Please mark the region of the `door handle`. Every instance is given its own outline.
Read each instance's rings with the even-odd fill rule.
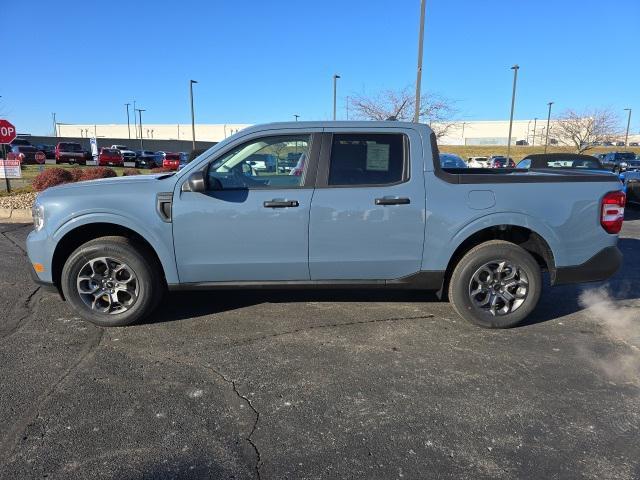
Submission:
[[[399,205],[410,204],[410,199],[405,197],[394,198],[390,198],[385,197],[381,198],[376,198],[375,201],[375,205]]]
[[[296,200],[273,200],[269,201],[264,201],[263,206],[266,208],[281,208],[298,207],[300,203]]]

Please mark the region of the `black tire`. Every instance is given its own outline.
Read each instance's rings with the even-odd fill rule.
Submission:
[[[124,237],[110,236],[95,239],[83,244],[72,253],[66,261],[62,271],[61,286],[65,297],[83,318],[97,325],[105,327],[129,325],[138,321],[149,315],[155,308],[161,299],[164,289],[160,268],[151,253],[143,246],[135,243]],[[101,257],[108,257],[124,264],[136,275],[137,297],[133,303],[124,311],[116,313],[102,313],[92,309],[85,301],[78,290],[77,283],[79,275],[88,262]]]
[[[448,293],[449,299],[457,313],[466,320],[476,325],[486,328],[508,328],[518,325],[535,309],[540,297],[542,286],[541,269],[537,262],[526,250],[512,243],[499,240],[493,240],[478,245],[465,254],[455,267],[450,280]],[[517,304],[515,299],[512,303],[505,302],[502,297],[497,298],[498,305],[505,305],[508,309],[506,314],[494,314],[485,307],[480,307],[478,300],[486,300],[488,294],[481,293],[473,297],[472,292],[479,284],[474,280],[484,266],[491,265],[498,265],[502,261],[518,269],[516,278],[522,282],[523,290],[518,290],[518,295],[522,295],[526,284],[526,292],[523,300],[515,309],[510,309]],[[511,288],[507,293],[514,293],[513,286]],[[495,288],[501,288],[499,283]]]

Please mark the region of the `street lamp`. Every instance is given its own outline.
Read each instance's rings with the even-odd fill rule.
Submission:
[[[297,122],[299,117],[301,116],[297,114],[292,115],[294,116],[296,122]]]
[[[128,137],[130,140],[130,124],[129,109],[130,103],[125,103],[126,109],[127,120],[128,132]]]
[[[57,123],[56,120],[56,113],[54,112],[52,112],[53,127],[54,131],[54,136],[57,137],[58,137]]]
[[[461,135],[463,140],[463,144],[465,143],[464,140],[465,126],[467,122],[464,122],[463,120],[462,125],[462,135]]]
[[[420,26],[419,27],[418,53],[417,66],[416,92],[415,101],[414,123],[419,123],[420,109],[421,85],[423,54],[424,25],[426,0],[421,0]]]
[[[335,122],[336,118],[336,109],[337,89],[337,79],[341,78],[339,74],[334,74],[333,77],[333,119]]]
[[[629,149],[628,148],[628,139],[630,124],[632,109],[630,108],[626,108],[623,110],[628,111],[628,118],[626,130],[625,139],[625,148]]]
[[[143,142],[142,117],[142,112],[147,111],[144,109],[136,109],[137,112],[138,110],[139,118],[140,138],[140,149],[143,150]]]
[[[134,130],[136,140],[138,137],[138,128],[137,124],[136,115],[135,113],[137,109],[136,108],[136,100],[133,101],[134,117]]]
[[[195,129],[194,105],[193,96],[193,84],[198,82],[194,80],[190,80],[190,96],[191,110],[192,132],[192,150],[196,150]]]
[[[552,102],[548,102],[548,114],[546,130],[545,147],[544,152],[546,155],[547,151],[548,145],[549,132],[550,124],[550,120],[551,108],[554,102],[550,101]]]
[[[508,137],[507,154],[507,162],[510,157],[510,152],[512,132],[512,128],[514,111],[516,91],[517,77],[519,66],[517,64],[511,67],[511,69],[514,70],[513,86],[512,95],[510,116],[509,131]]]

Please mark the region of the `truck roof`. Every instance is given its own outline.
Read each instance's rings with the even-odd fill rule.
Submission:
[[[317,128],[375,128],[400,128],[425,129],[430,133],[432,132],[428,125],[420,123],[397,121],[369,121],[358,120],[354,121],[298,121],[278,122],[253,125],[240,131],[247,133],[269,129],[294,129]]]

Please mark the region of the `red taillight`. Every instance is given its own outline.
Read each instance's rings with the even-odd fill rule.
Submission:
[[[600,222],[602,226],[608,233],[613,234],[619,233],[622,227],[624,216],[624,212],[626,200],[626,195],[621,191],[614,191],[606,194],[603,198],[601,204],[601,217]]]

